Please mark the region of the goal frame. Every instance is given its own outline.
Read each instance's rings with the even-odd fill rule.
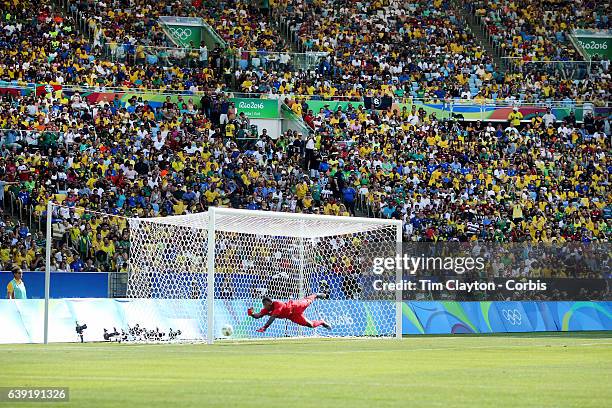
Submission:
[[[217,228],[216,220],[218,216],[228,215],[267,219],[286,220],[317,220],[342,223],[353,222],[361,224],[375,224],[395,227],[396,235],[396,246],[400,246],[402,242],[403,230],[403,224],[402,220],[358,217],[350,217],[323,215],[279,212],[211,207],[207,211],[208,216],[207,235],[207,256],[206,273],[207,291],[206,296],[207,314],[206,318],[207,328],[206,343],[213,344],[215,339],[214,332],[215,302],[215,262],[216,232],[224,230]],[[52,216],[54,204],[51,200],[47,203],[46,236],[44,318],[44,344],[48,344],[50,283],[51,275],[51,268]],[[398,290],[395,293],[395,339],[402,339],[402,291]],[[299,286],[300,296],[305,296],[304,289],[304,239],[302,234],[300,241],[300,279]],[[397,287],[401,287],[403,269],[397,268],[395,278]]]
[[[350,221],[363,224],[373,224],[395,226],[396,234],[396,245],[401,246],[403,234],[403,224],[402,220],[358,217],[349,217],[325,215],[292,213],[239,209],[231,209],[216,207],[208,207],[208,226],[207,271],[207,343],[214,344],[214,297],[215,263],[214,251],[216,244],[216,221],[217,215],[237,215],[267,219],[320,220],[343,223]],[[402,339],[402,291],[396,289],[395,294],[395,339]],[[396,271],[396,287],[401,287],[403,270],[399,267]],[[303,238],[301,238],[301,247],[300,272],[303,273],[304,261]],[[300,295],[304,295],[303,290],[303,277],[299,281],[300,289]]]

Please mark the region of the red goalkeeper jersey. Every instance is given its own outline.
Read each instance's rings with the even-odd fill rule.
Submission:
[[[275,316],[279,318],[288,318],[292,315],[293,309],[291,300],[287,302],[273,301],[273,309],[274,310],[270,311],[264,307],[260,312],[261,315],[271,315]]]

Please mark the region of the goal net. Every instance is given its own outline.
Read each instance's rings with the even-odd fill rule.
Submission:
[[[401,303],[374,289],[372,283],[374,279],[396,280],[402,277],[395,271],[387,272],[394,275],[385,278],[372,273],[372,256],[394,256],[397,242],[401,240],[401,221],[309,215],[212,208],[206,213],[147,219],[129,219],[130,241],[129,274],[127,294],[133,304],[127,317],[128,323],[181,331],[181,338],[212,341],[219,338],[244,339],[318,336],[395,336],[401,334]],[[321,327],[314,329],[299,326],[287,320],[277,319],[264,334],[255,331],[264,324],[267,317],[257,320],[247,316],[247,308],[261,309],[263,296],[282,301],[301,298],[314,293],[328,293],[330,298],[315,301],[304,313],[308,319],[323,319],[333,326],[331,331]]]

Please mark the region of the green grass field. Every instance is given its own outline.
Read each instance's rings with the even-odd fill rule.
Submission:
[[[524,335],[453,336],[430,336],[408,337],[401,340],[327,340],[323,339],[233,343],[221,342],[211,346],[200,344],[147,345],[143,344],[102,344],[0,345],[0,386],[70,386],[70,403],[50,403],[43,406],[114,407],[245,407],[416,407],[605,407],[612,401],[612,333],[545,333]],[[30,404],[12,404],[24,408]]]

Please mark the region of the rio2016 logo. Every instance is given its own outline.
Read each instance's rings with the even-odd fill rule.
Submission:
[[[248,102],[240,101],[238,107],[240,109],[264,109],[264,104],[260,102],[261,103],[253,102]]]
[[[607,50],[608,46],[608,44],[604,42],[600,43],[594,42],[596,41],[584,42],[578,39],[580,46],[586,50]]]

